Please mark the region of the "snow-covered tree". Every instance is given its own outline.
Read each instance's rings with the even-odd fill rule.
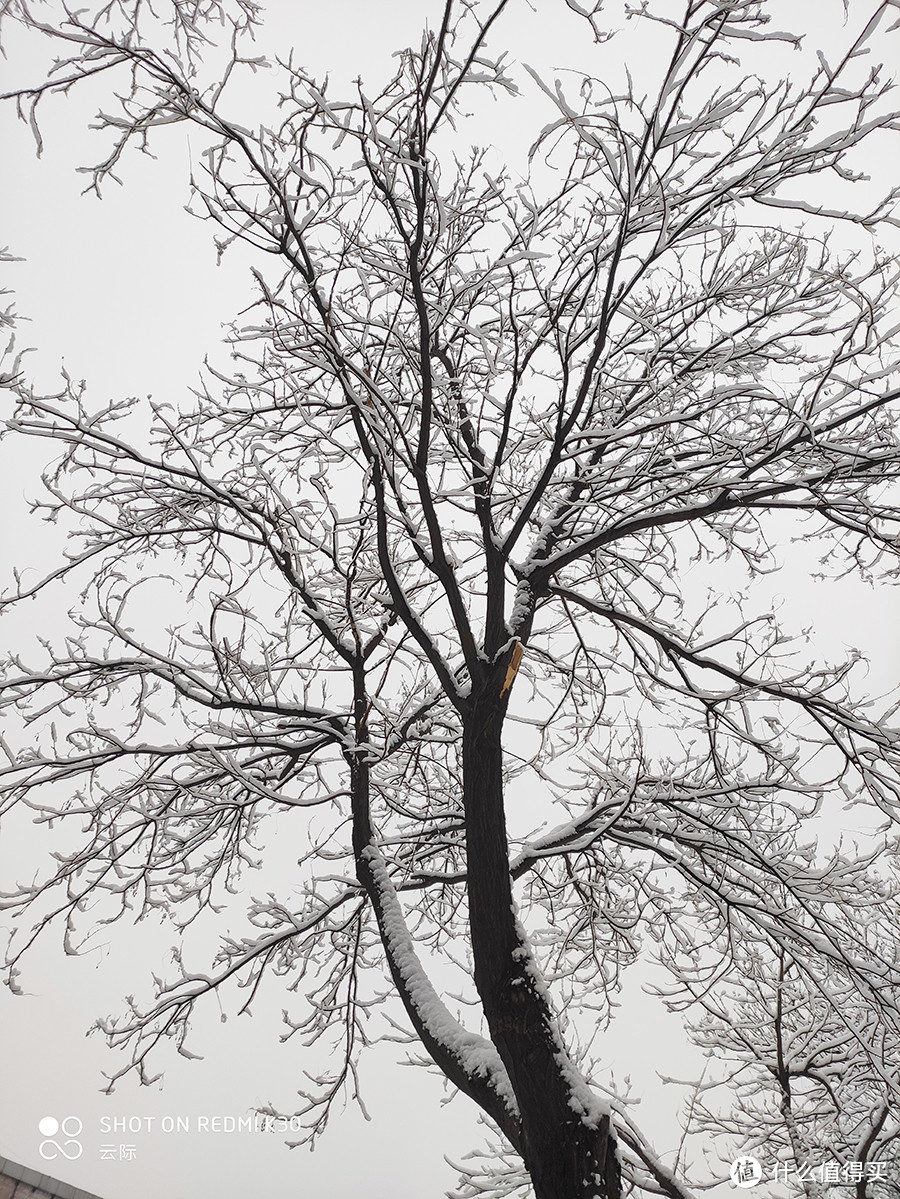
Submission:
[[[341,1064],[302,1100],[312,1136],[349,1084],[385,974],[427,1058],[497,1126],[508,1155],[484,1194],[531,1186],[537,1199],[618,1199],[624,1185],[681,1197],[686,1189],[607,1085],[577,1012],[587,1009],[599,1040],[627,966],[654,956],[671,970],[673,995],[719,1012],[748,943],[805,982],[790,1016],[792,1037],[811,1036],[834,978],[843,1003],[860,1005],[866,1060],[900,1034],[892,832],[850,851],[828,841],[845,805],[894,827],[900,799],[898,743],[888,704],[860,698],[851,661],[830,664],[752,607],[753,587],[793,534],[820,546],[824,571],[890,576],[899,547],[895,218],[896,194],[877,196],[860,174],[860,148],[892,146],[898,119],[876,55],[899,6],[850,3],[842,47],[809,59],[798,35],[774,30],[759,0],[644,0],[613,9],[541,0],[547,21],[580,21],[595,67],[554,78],[496,54],[516,4],[447,0],[380,89],[336,95],[286,53],[274,66],[282,90],[269,129],[234,108],[260,62],[247,49],[258,12],[247,0],[170,0],[156,12],[134,0],[74,11],[53,0],[6,0],[2,28],[49,38],[56,56],[49,74],[12,94],[33,129],[54,96],[108,77],[108,154],[91,175],[96,191],[164,126],[191,125],[194,209],[257,252],[254,299],[201,388],[169,403],[98,405],[67,380],[57,395],[37,394],[16,362],[5,368],[8,431],[55,445],[44,515],[72,530],[66,559],[40,582],[23,576],[8,608],[55,589],[72,611],[68,630],[9,656],[0,696],[11,717],[1,799],[84,830],[10,905],[35,903],[39,929],[63,922],[72,945],[96,896],[185,925],[240,888],[253,889],[244,935],[224,938],[214,964],[185,962],[152,1003],[106,1025],[139,1074],[164,1036],[183,1044],[193,1012],[216,990],[277,975],[306,997],[285,1018],[304,1039],[334,1040]],[[490,113],[533,112],[518,90],[542,106],[528,156],[500,171],[466,131],[489,141]],[[294,826],[299,862],[293,877],[255,881],[276,823]],[[726,562],[736,591],[717,602],[697,576]],[[13,973],[34,934],[24,923],[8,954]],[[31,723],[14,746],[17,713]]]
[[[880,1193],[878,1180],[895,1155],[900,1129],[900,1048],[894,1030],[882,1020],[878,1003],[867,1002],[843,970],[831,968],[823,978],[800,967],[780,948],[773,954],[767,946],[744,944],[736,948],[733,971],[727,985],[714,992],[699,990],[692,997],[703,1015],[692,1026],[693,1040],[704,1049],[712,1065],[706,1081],[690,1099],[691,1127],[714,1140],[725,1136],[731,1144],[721,1152],[721,1161],[744,1151],[765,1163],[767,1176],[794,1182],[812,1197],[837,1188],[826,1186],[829,1171],[860,1199]],[[890,928],[880,933],[886,945],[893,940]]]

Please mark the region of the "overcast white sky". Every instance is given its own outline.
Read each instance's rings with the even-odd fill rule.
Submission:
[[[165,1080],[150,1090],[127,1080],[111,1098],[98,1095],[103,1073],[120,1065],[99,1037],[84,1037],[94,1018],[120,1009],[123,994],[146,992],[151,970],[164,971],[169,934],[154,927],[106,930],[82,958],[67,958],[50,942],[35,952],[22,980],[24,999],[0,990],[0,1154],[112,1199],[178,1199],[309,1196],[318,1199],[429,1199],[454,1185],[456,1175],[442,1155],[458,1159],[483,1139],[466,1099],[442,1107],[443,1087],[423,1071],[396,1065],[403,1048],[380,1046],[364,1067],[369,1124],[352,1108],[330,1127],[316,1153],[286,1149],[281,1135],[197,1132],[198,1116],[243,1116],[265,1102],[289,1110],[307,1060],[300,1046],[278,1044],[281,998],[272,987],[250,1019],[211,1008],[193,1046],[205,1056],[195,1063],[164,1053]],[[189,149],[180,130],[158,141],[159,162],[133,155],[122,167],[125,188],[110,187],[104,200],[78,194],[85,181],[73,169],[93,159],[91,139],[82,132],[101,88],[90,102],[76,94],[45,109],[45,157],[36,161],[29,132],[8,109],[0,112],[5,181],[0,202],[0,242],[27,261],[5,268],[1,285],[16,289],[22,342],[40,347],[27,361],[40,386],[53,388],[61,362],[75,378],[86,377],[97,396],[174,394],[195,380],[204,354],[220,341],[222,327],[246,302],[248,255],[238,250],[217,269],[211,229],[185,215]],[[274,0],[277,41],[292,40],[308,69],[336,77],[377,79],[388,70],[391,50],[418,40],[424,14],[438,15],[440,5],[399,0],[331,0],[325,5]],[[760,593],[826,644],[860,642],[874,653],[873,690],[895,676],[900,663],[893,593],[830,585],[826,594],[805,584],[809,562],[795,554],[791,574],[764,585]],[[686,1077],[700,1065],[681,1042],[678,1025],[635,986],[610,1039],[610,1056],[647,1096],[637,1116],[660,1150],[675,1149],[678,1092],[657,1082],[656,1070]],[[51,558],[56,542],[26,519],[26,498],[36,495],[40,447],[13,447],[2,445],[5,562],[36,568]],[[564,45],[577,24],[556,0],[529,4],[514,4],[503,28],[514,57],[545,68],[571,64]],[[81,1119],[83,1153],[77,1161],[41,1161],[38,1122],[47,1117]],[[511,124],[508,105],[480,134],[503,154],[521,149],[546,117],[527,118],[534,102],[522,100]],[[0,880],[47,850],[50,834],[21,824],[0,843]],[[840,25],[840,0],[807,0],[794,9]],[[154,1117],[137,1132],[104,1131],[101,1118]],[[3,70],[3,79],[19,78],[31,60],[24,46]],[[134,1160],[101,1160],[101,1147],[134,1145]],[[164,1116],[190,1118],[192,1132],[165,1134]],[[0,626],[4,643],[17,635],[15,621]],[[35,608],[32,621],[53,620],[53,612]]]

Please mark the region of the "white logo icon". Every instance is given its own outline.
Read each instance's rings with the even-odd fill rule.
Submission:
[[[750,1156],[742,1156],[732,1162],[730,1170],[730,1176],[733,1185],[740,1188],[750,1188],[756,1185],[762,1178],[762,1167],[758,1160]]]
[[[39,1153],[44,1160],[53,1160],[61,1156],[69,1160],[76,1160],[82,1155],[83,1147],[77,1139],[83,1130],[83,1122],[76,1116],[66,1116],[60,1121],[51,1116],[46,1116],[39,1121],[38,1128],[43,1139],[39,1147]],[[52,1138],[61,1133],[66,1139],[61,1144]]]

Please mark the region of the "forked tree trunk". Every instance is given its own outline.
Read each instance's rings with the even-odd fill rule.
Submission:
[[[501,733],[505,704],[494,696],[473,706],[463,730],[464,795],[467,833],[468,901],[476,983],[492,1039],[508,1071],[520,1110],[524,1159],[533,1182],[536,1199],[621,1199],[620,1170],[608,1116],[592,1117],[580,1107],[584,1086],[564,1051],[548,1001],[530,967],[531,958],[521,939],[514,914],[503,798]]]

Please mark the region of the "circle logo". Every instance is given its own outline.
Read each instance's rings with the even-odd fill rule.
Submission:
[[[755,1186],[762,1178],[762,1168],[760,1163],[756,1158],[749,1156],[742,1156],[733,1161],[730,1168],[730,1178],[734,1186],[745,1189]]]
[[[38,1128],[43,1139],[39,1147],[40,1157],[49,1161],[61,1157],[71,1160],[76,1160],[82,1155],[83,1147],[78,1139],[83,1129],[83,1122],[77,1116],[66,1116],[60,1121],[50,1115],[39,1120]],[[66,1139],[61,1143],[52,1139],[59,1131]]]
[[[745,1188],[754,1187],[762,1178],[762,1167],[755,1157],[737,1157],[731,1164],[731,1182],[733,1186]]]

